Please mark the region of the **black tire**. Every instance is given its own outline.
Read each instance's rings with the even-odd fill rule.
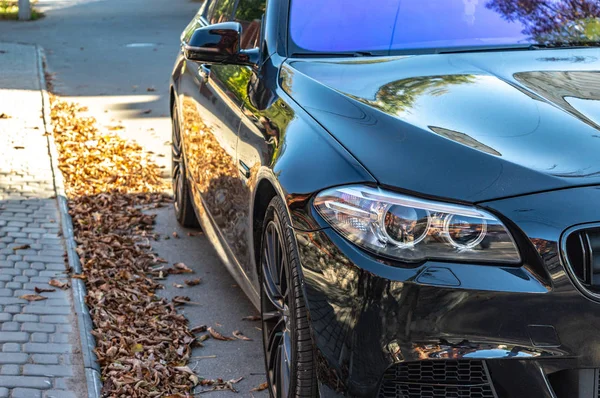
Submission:
[[[194,209],[189,184],[187,177],[187,172],[183,152],[182,145],[178,112],[176,103],[172,110],[172,179],[174,202],[174,207],[176,218],[179,224],[188,228],[197,228],[199,225]]]
[[[299,274],[300,263],[297,248],[284,203],[279,197],[275,197],[269,204],[263,226],[261,249],[261,307],[264,353],[267,376],[271,398],[310,398],[318,396],[315,362],[314,347],[310,332],[308,317]],[[283,374],[286,369],[288,371],[287,388]],[[275,370],[279,367],[279,373]]]

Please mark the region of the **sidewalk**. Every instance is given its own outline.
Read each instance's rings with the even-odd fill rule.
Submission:
[[[47,300],[29,302],[19,297],[28,294],[36,294],[35,287],[48,289],[51,278],[69,282],[65,269],[65,248],[62,236],[59,211],[55,193],[47,139],[42,118],[42,99],[36,47],[0,43],[0,347],[0,397],[25,398],[82,398],[88,396],[72,290],[38,293]]]

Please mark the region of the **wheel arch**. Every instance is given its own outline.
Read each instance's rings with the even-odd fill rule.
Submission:
[[[171,85],[169,91],[169,108],[171,117],[173,117],[173,107],[175,103],[175,97],[176,97],[175,93],[175,89],[173,85]]]
[[[284,199],[276,187],[277,184],[269,178],[265,176],[258,183],[255,189],[253,198],[251,218],[252,222],[252,240],[253,258],[255,262],[255,268],[257,275],[260,275],[260,249],[262,242],[262,233],[264,221],[268,207],[271,201],[275,196],[279,196]]]

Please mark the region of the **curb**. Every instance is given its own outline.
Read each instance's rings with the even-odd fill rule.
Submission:
[[[50,114],[50,104],[44,70],[45,53],[43,49],[37,45],[38,75],[42,99],[44,127],[48,142],[49,152],[56,196],[58,202],[63,236],[65,240],[69,267],[77,274],[82,273],[82,267],[76,249],[72,220],[68,210],[68,201],[65,193],[63,176],[58,167],[58,151],[54,140]],[[71,278],[71,285],[73,289],[74,303],[79,329],[88,394],[88,398],[100,398],[102,389],[101,370],[94,352],[95,345],[95,339],[91,333],[93,325],[85,299],[87,292],[84,281],[76,278]]]

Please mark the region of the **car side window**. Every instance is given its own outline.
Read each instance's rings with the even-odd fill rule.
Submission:
[[[210,1],[212,0],[205,0],[200,7],[199,12],[198,14],[203,17],[206,18],[207,18],[207,12],[212,2]]]
[[[240,0],[236,10],[234,20],[242,25],[243,31],[241,41],[241,49],[249,49],[258,47],[260,38],[262,17],[265,12],[266,6],[266,0]]]
[[[206,13],[206,18],[210,25],[215,24],[223,22],[230,21],[233,11],[235,4],[235,0],[213,0],[211,4],[209,4],[208,9]]]

